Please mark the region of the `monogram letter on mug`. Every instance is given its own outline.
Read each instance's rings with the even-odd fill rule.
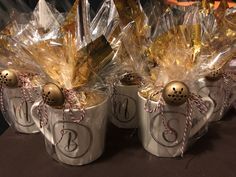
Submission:
[[[67,91],[63,90],[56,85],[51,83],[48,84],[43,87],[43,101],[39,100],[35,102],[32,108],[32,112],[33,118],[39,128],[45,137],[47,151],[57,160],[66,164],[73,165],[83,165],[91,162],[97,159],[102,153],[104,148],[107,117],[107,109],[108,97],[102,92],[91,92],[86,94],[90,95],[94,94],[93,101],[95,98],[96,102],[95,105],[88,106],[83,109],[79,107],[65,107],[63,106],[70,103],[77,93],[77,91]],[[37,113],[41,112],[41,114]]]
[[[143,96],[142,91],[138,92],[139,98],[139,120],[141,135],[141,140],[144,147],[147,151],[157,156],[162,157],[174,157],[182,155],[186,149],[188,145],[188,139],[191,138],[199,132],[207,123],[213,111],[213,104],[212,100],[208,97],[201,97],[191,93],[188,87],[184,82],[177,81],[173,81],[169,83],[163,88],[158,91],[147,98],[148,97]]]
[[[11,125],[15,128],[15,130],[21,133],[30,133],[28,134],[40,132],[39,131],[37,127],[32,119],[30,112],[31,107],[33,103],[37,96],[37,92],[39,91],[39,87],[35,87],[31,85],[29,80],[26,75],[19,74],[17,75],[14,71],[10,70],[4,70],[3,72],[2,70],[0,77],[1,87],[1,91],[0,91],[2,95],[1,108],[4,115],[6,119],[9,123]]]
[[[138,94],[137,96],[138,89],[140,82],[140,78],[137,74],[131,73],[127,73],[129,74],[125,74],[121,80],[115,84],[114,83],[113,94],[111,98],[111,103],[112,103],[110,119],[113,124],[120,128],[137,128],[138,124],[137,113],[137,102]]]

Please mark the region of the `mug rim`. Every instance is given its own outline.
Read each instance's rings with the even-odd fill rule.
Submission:
[[[103,101],[95,105],[87,107],[85,107],[85,110],[89,110],[102,105],[106,103],[108,101],[109,97],[107,94],[106,95],[104,91],[105,99]],[[73,108],[70,110],[77,111],[79,110],[75,108]],[[69,112],[69,109],[64,109],[64,113],[65,112]],[[54,108],[48,105],[46,106],[51,108],[54,109],[56,108]],[[61,109],[57,109],[55,110],[63,110],[63,109],[59,108]]]
[[[145,101],[149,98],[146,98],[140,94],[140,91],[138,91],[138,97],[142,99],[142,101]],[[157,101],[149,100],[151,103],[159,103]]]
[[[119,81],[115,83],[115,86],[123,87],[127,87],[131,88],[134,87],[135,88],[139,86],[139,84],[131,85],[125,85],[123,84]]]

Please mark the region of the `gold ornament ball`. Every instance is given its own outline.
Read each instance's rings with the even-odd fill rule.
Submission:
[[[59,87],[55,84],[51,83],[47,83],[49,84],[44,85],[42,93],[43,101],[50,106],[54,107],[58,107],[63,106],[65,99],[64,95],[60,87]]]
[[[211,73],[206,76],[206,79],[210,81],[215,81],[219,80],[222,76],[222,70],[220,69],[218,69],[211,72]]]
[[[190,92],[188,86],[184,83],[180,81],[173,81],[169,83],[164,87],[162,95],[164,100],[166,103],[166,104],[174,106],[179,106],[185,103],[187,100],[190,94]]]
[[[10,70],[3,70],[2,72],[1,70],[0,77],[0,84],[10,88],[14,88],[18,86],[18,80],[17,76],[15,72]]]

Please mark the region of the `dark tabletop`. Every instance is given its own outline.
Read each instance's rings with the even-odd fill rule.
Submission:
[[[137,136],[137,132],[133,130],[122,130],[109,126],[106,148],[104,154],[95,162],[85,166],[75,167],[64,165],[52,160],[45,150],[43,137],[39,134],[33,135],[28,135],[16,134],[10,127],[4,134],[0,136],[0,177],[160,177],[236,177],[236,112],[232,110],[225,116],[223,121],[211,125],[208,133],[188,150],[183,159],[178,159],[158,158],[148,153],[142,148]]]

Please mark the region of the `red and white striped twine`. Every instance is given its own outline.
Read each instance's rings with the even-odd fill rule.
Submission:
[[[144,110],[149,113],[153,113],[155,112],[160,113],[162,121],[162,122],[166,131],[171,134],[174,134],[173,130],[171,129],[167,123],[166,119],[164,115],[164,101],[161,95],[160,99],[157,104],[154,108],[151,108],[151,103],[150,105],[151,100],[151,96],[152,97],[161,93],[160,91],[159,91],[155,93],[150,96],[147,100],[144,107]]]
[[[223,73],[223,80],[225,87],[225,95],[222,107],[220,113],[221,116],[224,112],[225,110],[226,109],[230,106],[228,100],[229,102],[230,92],[230,91],[232,87],[231,83],[232,85],[232,80],[230,76],[231,75],[226,74],[228,73]]]
[[[21,84],[21,88],[22,98],[23,100],[21,101],[27,101],[31,103],[33,103],[33,97],[31,92],[33,91],[33,87],[31,83],[30,78],[31,78],[35,75],[28,73],[20,73],[18,76],[19,80]]]
[[[2,113],[5,113],[6,112],[3,99],[3,94],[4,88],[2,84],[0,86],[0,108]]]
[[[76,98],[76,94],[74,90],[66,90],[64,91],[66,98],[66,102],[67,102],[69,106],[67,108],[67,104],[65,104],[64,109],[69,109],[70,115],[70,119],[74,122],[78,123],[82,121],[85,117],[85,109],[81,107],[83,106],[78,103],[74,104],[74,98]],[[77,117],[74,114],[73,110],[72,110],[73,108],[78,109],[81,115]]]
[[[199,95],[197,95],[193,93],[192,92],[189,99],[191,99],[189,100],[193,102],[201,113],[204,114],[207,112],[208,108],[206,104],[204,102],[201,96]]]
[[[115,83],[113,83],[112,88],[112,93],[110,99],[111,97],[112,104],[115,104],[117,102],[117,98],[118,92],[116,88]]]
[[[40,128],[41,128],[47,125],[48,121],[48,114],[46,104],[44,102],[40,102],[42,103],[38,106],[37,113],[39,117],[40,124]]]
[[[185,127],[182,141],[182,145],[180,149],[181,153],[181,156],[182,158],[185,151],[187,139],[190,128],[191,130],[192,124],[192,113],[193,111],[192,106],[189,99],[187,100],[186,109],[186,116]]]
[[[189,131],[191,130],[193,121],[192,115],[193,111],[192,103],[195,104],[196,108],[198,108],[198,111],[202,113],[202,114],[206,114],[206,113],[208,109],[206,105],[202,99],[202,97],[193,93],[191,93],[191,94],[187,101],[186,108],[186,117],[185,128],[183,136],[183,140],[181,148],[181,157],[183,157],[183,153],[184,154],[187,142],[187,139],[189,135]]]
[[[193,119],[192,118],[193,110],[192,103],[194,104],[202,114],[204,114],[206,113],[208,109],[201,96],[193,93],[191,93],[189,98],[187,99],[186,106],[186,119],[184,132],[182,141],[182,145],[180,149],[181,153],[181,156],[182,158],[185,151],[187,141],[188,135],[189,137],[189,132],[192,127],[192,123]],[[170,133],[174,133],[171,129],[166,122],[164,114],[164,102],[162,97],[161,95],[160,99],[157,104],[154,108],[150,108],[150,96],[147,100],[144,107],[144,110],[149,113],[158,112],[159,112],[162,118],[162,122],[166,130]],[[159,91],[158,94],[160,93]]]
[[[65,109],[69,109],[70,119],[74,122],[78,123],[82,121],[85,117],[85,109],[81,108],[81,105],[74,105],[74,101],[73,101],[76,96],[75,91],[71,90],[64,90],[64,92],[66,99],[66,103],[64,103],[63,110],[63,120],[65,120]],[[46,103],[43,102],[43,103],[38,106],[38,110],[37,110],[40,121],[40,126],[41,128],[47,124],[48,122],[48,116]],[[81,115],[78,117],[75,116],[74,113],[73,109],[78,109],[80,111]]]

